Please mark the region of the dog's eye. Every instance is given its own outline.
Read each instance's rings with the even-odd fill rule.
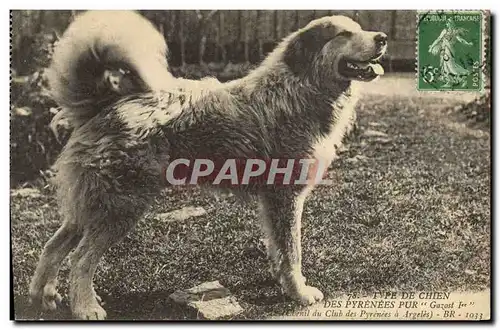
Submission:
[[[346,37],[351,37],[353,33],[349,31],[343,31],[339,33],[338,32],[337,36],[345,37],[348,38]]]

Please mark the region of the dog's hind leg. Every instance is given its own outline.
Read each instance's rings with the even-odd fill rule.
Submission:
[[[57,281],[57,276],[61,263],[68,254],[78,243],[81,237],[75,224],[65,221],[53,236],[46,244],[40,258],[34,275],[31,281],[29,290],[30,298],[32,303],[41,305],[44,310],[55,310],[58,304],[61,300],[61,295],[56,291]]]
[[[307,189],[301,192],[284,189],[266,193],[261,196],[261,202],[264,226],[268,241],[268,249],[271,260],[271,265],[273,272],[279,281],[286,294],[305,305],[309,305],[314,303],[323,299],[323,294],[317,288],[306,285],[301,268],[301,219],[304,201],[308,192]]]
[[[69,294],[71,310],[75,318],[86,320],[102,320],[106,318],[106,311],[101,307],[93,287],[93,278],[100,259],[109,248],[126,236],[129,231],[134,227],[137,219],[132,220],[129,218],[121,221],[118,219],[103,219],[89,227],[85,231],[82,239],[71,256],[70,290]]]
[[[75,318],[87,320],[101,320],[106,318],[106,312],[100,305],[93,287],[93,277],[101,258],[110,247],[120,241],[133,229],[145,210],[150,201],[150,195],[145,191],[143,195],[136,191],[127,193],[104,193],[93,196],[94,201],[85,206],[86,224],[83,233],[83,237],[70,257],[71,263],[69,299],[72,312]]]

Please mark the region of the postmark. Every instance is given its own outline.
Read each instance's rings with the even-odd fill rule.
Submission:
[[[428,11],[417,13],[417,33],[418,37],[417,50],[417,85],[419,91],[481,91],[484,87],[484,75],[483,70],[484,64],[484,25],[485,19],[483,11]]]

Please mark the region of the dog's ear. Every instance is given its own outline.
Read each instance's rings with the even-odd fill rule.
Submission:
[[[290,41],[285,50],[284,57],[284,61],[291,69],[295,74],[305,73],[309,70],[311,65],[320,52],[324,45],[335,36],[335,28],[331,26],[318,25],[304,30],[298,33],[298,35]]]
[[[123,83],[122,78],[125,76],[118,70],[105,70],[103,74],[103,81],[107,86],[109,89],[118,94],[122,94],[123,87]]]

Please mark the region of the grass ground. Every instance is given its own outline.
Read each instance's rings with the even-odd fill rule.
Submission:
[[[384,290],[479,290],[490,286],[490,135],[488,126],[467,122],[453,109],[472,97],[466,93],[428,93],[423,96],[413,91],[414,76],[392,76],[374,84],[359,104],[359,132],[348,140],[347,149],[331,167],[329,175],[336,185],[318,187],[307,202],[303,217],[303,268],[308,281],[321,289],[327,298],[334,298],[342,293],[369,292]],[[187,206],[202,206],[208,211],[205,215],[181,222],[163,222],[151,214],[122,242],[107,253],[99,266],[95,281],[97,291],[105,301],[109,319],[185,319],[193,316],[170,306],[167,296],[177,289],[188,288],[206,281],[218,280],[236,296],[245,311],[239,317],[245,319],[264,318],[292,311],[299,307],[283,296],[269,274],[254,204],[242,204],[233,197],[217,198],[200,191],[166,190],[155,208],[158,213],[174,210]],[[59,226],[56,204],[50,191],[42,190],[42,195],[26,197],[16,196],[11,199],[13,284],[16,318],[62,319],[71,317],[66,302],[56,313],[39,313],[26,304],[27,287],[43,245]],[[65,262],[60,274],[60,291],[66,299],[68,266]],[[369,133],[371,129],[388,134],[384,138]]]

